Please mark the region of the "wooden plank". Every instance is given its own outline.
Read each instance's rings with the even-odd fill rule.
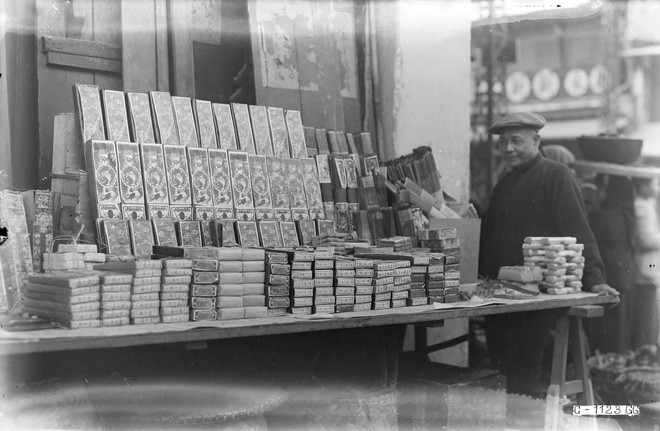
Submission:
[[[147,92],[156,89],[158,84],[157,73],[156,19],[156,10],[153,2],[126,0],[121,0],[121,26],[123,31],[122,40],[122,72],[124,91],[129,92]]]
[[[169,48],[168,30],[167,7],[166,2],[154,0],[155,12],[156,40],[156,53],[157,91],[171,91],[170,87],[169,60]]]
[[[578,306],[572,307],[567,310],[565,314],[569,316],[581,317],[585,318],[600,317],[604,315],[604,310],[602,306],[588,305],[590,306]]]
[[[576,317],[572,317],[572,324],[570,329],[570,333],[572,340],[572,353],[574,369],[577,378],[579,378],[582,385],[581,392],[578,396],[578,402],[584,405],[593,405],[595,402],[593,390],[591,383],[589,368],[587,362],[587,342],[582,323],[582,318]]]
[[[561,316],[557,319],[555,329],[551,376],[550,381],[551,385],[556,385],[562,388],[566,378],[566,373],[569,338],[569,316]]]
[[[570,167],[576,170],[586,172],[592,172],[619,176],[643,178],[651,179],[656,177],[660,177],[660,168],[651,166],[636,166],[619,164],[602,162],[594,162],[582,160],[580,160],[570,163]]]
[[[558,298],[520,302],[515,304],[486,306],[466,309],[429,310],[430,307],[418,307],[423,310],[410,314],[387,314],[374,311],[367,317],[338,318],[325,320],[307,321],[288,316],[263,319],[244,319],[233,321],[214,321],[204,322],[207,326],[186,328],[186,324],[182,324],[179,331],[172,330],[169,325],[166,332],[146,333],[147,329],[129,326],[122,335],[112,335],[117,331],[112,328],[102,328],[80,331],[58,330],[31,331],[27,333],[8,333],[0,330],[0,355],[99,348],[113,348],[144,345],[185,342],[306,332],[402,324],[412,324],[450,319],[509,313],[514,312],[564,308],[574,305],[616,303],[618,298],[611,296],[589,296],[581,298]]]
[[[172,74],[171,79],[172,95],[186,97],[195,98],[194,73],[194,65],[192,37],[193,28],[191,4],[189,2],[177,1],[172,1],[168,3],[168,14],[172,46],[171,45],[172,61]]]
[[[98,42],[118,46],[122,44],[121,22],[121,3],[115,0],[92,0],[92,8],[93,40]],[[123,81],[122,77],[115,74],[99,73],[94,73],[94,83],[103,89],[123,91]],[[123,66],[120,65],[120,74]]]
[[[122,57],[121,46],[112,44],[101,43],[101,42],[50,36],[42,36],[42,44],[44,52],[55,52],[101,58],[112,60],[121,60]]]
[[[48,52],[46,55],[47,59],[47,65],[61,66],[116,74],[122,74],[122,66],[121,62],[113,60],[109,60],[96,57],[90,57],[52,52]]]

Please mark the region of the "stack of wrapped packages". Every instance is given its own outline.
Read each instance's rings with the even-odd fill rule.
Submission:
[[[576,237],[526,237],[523,245],[524,265],[533,268],[540,268],[542,275],[542,279],[539,285],[541,291],[551,294],[565,294],[578,292],[582,290],[582,278],[585,259],[583,255],[584,245],[577,243]]]

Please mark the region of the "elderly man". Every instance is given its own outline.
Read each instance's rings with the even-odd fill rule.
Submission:
[[[585,267],[582,281],[585,290],[598,293],[618,295],[617,291],[606,284],[603,265],[596,242],[589,226],[579,186],[575,177],[568,168],[560,163],[544,158],[539,150],[541,140],[538,132],[545,124],[545,118],[532,113],[517,113],[506,116],[492,125],[488,131],[498,135],[497,149],[511,170],[498,183],[493,192],[490,205],[482,220],[482,234],[480,256],[480,275],[491,278],[497,278],[500,266],[523,265],[522,243],[526,236],[573,236],[584,245]],[[486,321],[486,330],[489,352],[492,363],[507,375],[508,387],[511,391],[531,394],[541,390],[541,365],[543,353],[552,322],[551,313],[532,312],[488,317]]]

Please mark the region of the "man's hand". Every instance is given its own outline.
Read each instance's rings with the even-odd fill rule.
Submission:
[[[619,292],[615,289],[606,284],[598,284],[593,286],[592,286],[590,290],[592,293],[596,293],[600,295],[610,295],[619,296]]]

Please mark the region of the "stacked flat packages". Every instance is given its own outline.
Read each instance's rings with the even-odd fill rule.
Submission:
[[[109,262],[102,264],[95,265],[94,269],[100,271],[107,271],[133,275],[130,300],[131,304],[130,313],[130,323],[136,325],[141,324],[160,323],[160,301],[162,262],[159,260],[133,260],[131,261],[125,261]]]
[[[563,294],[580,292],[582,288],[582,278],[585,260],[583,255],[584,245],[577,243],[576,237],[526,237],[523,246],[524,266],[538,268],[542,275],[542,280],[539,285],[541,291],[551,294]]]
[[[32,315],[54,320],[67,327],[72,328],[98,327],[101,323],[100,318],[100,295],[99,276],[95,274],[88,274],[62,271],[45,274],[33,274],[28,277],[25,289],[24,311]]]
[[[314,291],[315,283],[312,269],[315,259],[314,252],[310,250],[296,250],[288,252],[291,267],[290,286],[290,305],[289,312],[292,314],[311,314],[314,301]]]
[[[133,280],[133,275],[116,272],[99,272],[100,285],[101,291],[101,326],[118,326],[130,324],[131,296],[131,292]]]
[[[373,267],[373,263],[372,259],[356,258],[354,260],[355,272],[355,304],[354,311],[366,311],[372,308],[374,288],[373,283],[374,272]]]
[[[188,321],[190,317],[190,311],[189,296],[196,292],[192,284],[192,260],[185,258],[167,258],[162,260],[162,266],[160,300],[160,310],[161,322],[166,323],[171,323]]]
[[[266,267],[265,290],[265,297],[268,317],[285,315],[290,304],[289,291],[291,268],[288,255],[284,252],[272,251],[265,251]]]
[[[322,247],[317,247],[314,252],[314,259],[312,266],[314,282],[313,293],[313,313],[334,313],[335,309],[334,274],[335,264],[334,255],[334,248]]]
[[[219,276],[218,272],[219,268],[219,262],[217,258],[210,256],[205,256],[196,253],[188,256],[192,258],[191,264],[192,274],[192,283],[190,287],[190,291],[189,304],[191,312],[191,320],[195,321],[206,320],[215,320],[217,317],[217,295]]]
[[[431,259],[429,255],[425,254],[413,254],[413,261],[410,268],[411,272],[410,278],[411,276],[410,288],[407,300],[407,306],[415,306],[426,305],[429,303],[428,294],[426,288],[426,280],[428,269]]]
[[[355,311],[356,299],[360,301],[359,304],[370,303],[371,299],[370,295],[362,295],[358,298],[356,295],[355,276],[355,261],[352,259],[345,259],[338,257],[335,260],[335,284],[336,312],[348,312]]]

